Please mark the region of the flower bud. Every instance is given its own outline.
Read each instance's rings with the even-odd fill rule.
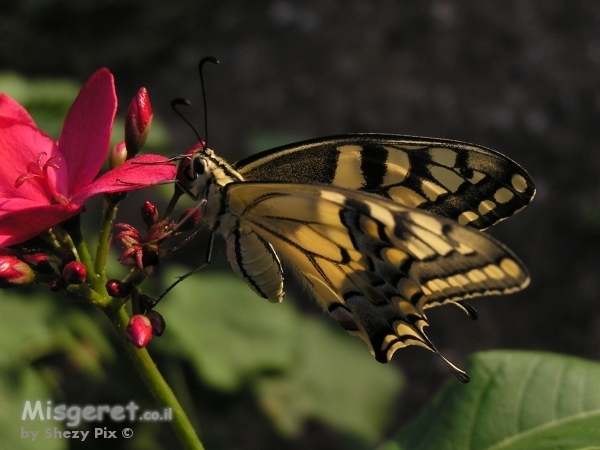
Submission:
[[[146,316],[139,314],[132,316],[126,330],[126,337],[129,342],[139,348],[143,348],[149,343],[152,338],[152,326],[150,320]]]
[[[151,202],[147,201],[143,205],[141,209],[141,213],[143,221],[149,229],[151,227],[157,222],[159,215],[158,209]]]
[[[121,166],[126,160],[128,155],[126,146],[124,141],[121,141],[114,147],[109,156],[109,166],[111,170]]]
[[[128,154],[128,158],[131,158],[139,152],[145,143],[150,129],[153,115],[150,102],[146,88],[140,88],[136,95],[130,104],[125,117],[125,141]]]
[[[146,313],[146,316],[150,321],[152,328],[152,334],[160,337],[163,333],[166,327],[165,321],[162,315],[154,310],[151,310]]]
[[[121,281],[114,279],[108,280],[105,286],[109,295],[116,298],[123,298],[127,296],[131,291],[132,287],[130,284],[121,282]]]
[[[201,219],[201,215],[200,208],[196,207],[190,207],[185,210],[180,216],[177,222],[179,224],[178,231],[188,231],[193,229],[197,226]]]
[[[11,255],[2,255],[0,258],[0,288],[30,284],[35,280],[35,273],[28,264]]]
[[[79,284],[83,283],[86,279],[87,273],[87,269],[85,265],[80,262],[76,261],[72,261],[65,265],[62,271],[62,275],[66,282],[70,284]]]

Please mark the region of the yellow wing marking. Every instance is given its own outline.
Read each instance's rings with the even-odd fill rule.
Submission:
[[[458,218],[458,223],[462,225],[465,225],[469,223],[478,219],[480,217],[475,212],[469,211],[464,211]]]
[[[455,172],[444,167],[436,166],[432,166],[429,170],[436,180],[445,187],[451,192],[455,193],[458,189],[464,182],[464,178],[460,176]]]
[[[386,167],[386,171],[383,182],[384,186],[392,185],[400,183],[404,181],[408,173],[410,166],[409,158],[406,152],[393,147],[384,147],[388,152],[387,160],[385,163]]]
[[[339,147],[339,154],[334,178],[332,184],[338,186],[342,186],[351,189],[358,189],[362,187],[364,183],[364,177],[361,168],[361,153],[362,146],[356,145],[344,145]]]
[[[413,190],[407,187],[403,186],[396,186],[391,188],[388,192],[391,198],[400,203],[407,206],[416,208],[420,205],[427,202],[425,198]]]
[[[514,189],[518,192],[522,193],[525,192],[528,186],[527,182],[524,177],[518,174],[515,174],[511,179],[511,184]]]
[[[513,197],[514,196],[513,192],[506,188],[502,187],[497,190],[494,195],[494,199],[500,204],[509,202]]]
[[[449,167],[454,167],[456,164],[457,155],[455,151],[448,148],[443,148],[431,148],[429,151],[431,157],[433,161],[444,166]]]

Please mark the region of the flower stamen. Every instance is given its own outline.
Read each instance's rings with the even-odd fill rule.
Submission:
[[[27,181],[35,179],[39,180],[42,185],[49,193],[53,201],[59,204],[67,204],[69,203],[68,199],[57,191],[55,185],[50,181],[49,177],[48,168],[51,167],[58,171],[61,158],[54,156],[50,156],[43,165],[42,160],[47,155],[45,152],[41,152],[37,155],[36,162],[27,163],[27,173],[20,175],[15,182],[15,187],[18,188]]]

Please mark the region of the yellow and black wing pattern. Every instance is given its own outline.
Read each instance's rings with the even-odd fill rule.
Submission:
[[[279,257],[286,261],[319,303],[348,332],[364,340],[377,361],[387,363],[397,349],[416,344],[438,353],[423,331],[428,324],[425,312],[427,308],[443,304],[454,304],[475,318],[477,312],[464,300],[477,296],[510,293],[524,288],[530,280],[526,268],[509,249],[480,231],[518,212],[531,201],[535,193],[533,181],[524,169],[503,155],[483,147],[448,140],[377,134],[355,134],[310,140],[266,151],[230,165],[203,146],[192,158],[192,176],[180,185],[194,198],[205,203],[203,214],[208,226],[225,237],[228,257],[234,270],[257,294],[274,302],[282,301],[284,294],[284,272]],[[444,358],[459,379],[468,381],[467,375]]]
[[[482,295],[509,293],[523,288],[530,280],[525,267],[511,251],[488,236],[448,219],[383,199],[338,188],[304,184],[243,182],[227,184],[225,193],[230,212],[238,218],[242,227],[248,227],[272,245],[276,252],[291,264],[306,286],[336,321],[350,333],[363,339],[378,362],[388,362],[397,349],[410,345],[418,345],[438,353],[423,331],[428,324],[424,311],[427,307]],[[468,381],[466,374],[446,360],[459,379]]]
[[[454,220],[463,225],[468,225],[481,230],[509,217],[525,207],[532,199],[535,193],[535,187],[529,174],[517,164],[502,154],[481,146],[450,140],[382,134],[350,134],[312,140],[280,147],[257,154],[237,162],[233,167],[248,181],[269,181],[322,184],[347,188],[375,194],[406,206],[422,209]]]

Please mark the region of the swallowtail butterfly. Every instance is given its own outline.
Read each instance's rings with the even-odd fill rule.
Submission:
[[[523,288],[530,282],[526,268],[510,250],[480,231],[522,210],[536,194],[533,181],[525,170],[505,156],[484,147],[448,140],[378,134],[351,134],[307,141],[280,147],[251,156],[231,165],[203,145],[181,163],[177,182],[182,189],[201,203],[203,219],[211,229],[225,237],[229,262],[234,270],[259,296],[278,303],[284,298],[284,269],[280,260],[285,260],[322,307],[349,333],[364,340],[377,361],[387,363],[397,349],[410,345],[417,345],[438,353],[423,331],[428,324],[424,310],[437,305],[454,304],[476,318],[476,311],[464,300],[475,296],[512,293]],[[459,379],[468,381],[467,375],[444,358]]]

